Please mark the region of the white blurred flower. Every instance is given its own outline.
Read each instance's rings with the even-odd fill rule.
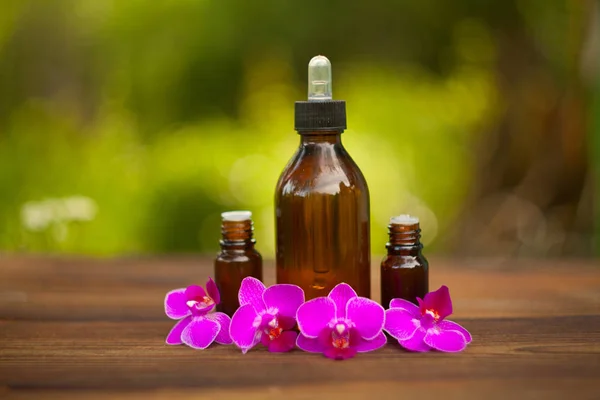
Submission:
[[[94,219],[96,215],[97,211],[97,206],[94,200],[88,197],[82,196],[74,196],[63,199],[64,205],[66,209],[66,214],[69,220],[82,221],[90,221]]]
[[[55,228],[62,233],[55,235],[60,242],[66,238],[66,223],[74,221],[90,221],[94,219],[97,213],[98,208],[96,203],[93,199],[83,196],[72,196],[64,198],[51,198],[36,202],[26,202],[21,208],[21,222],[23,227],[28,230],[34,232],[38,232],[46,229],[53,224]]]
[[[50,208],[46,202],[26,202],[21,209],[21,221],[23,226],[28,230],[35,232],[45,230],[53,220],[54,216],[51,207]]]

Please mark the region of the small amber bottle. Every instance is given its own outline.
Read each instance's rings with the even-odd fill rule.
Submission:
[[[239,306],[238,293],[242,280],[249,276],[262,280],[262,257],[255,249],[255,241],[253,237],[253,226],[251,211],[233,211],[222,213],[222,223],[221,227],[222,237],[220,241],[221,251],[214,262],[215,280],[220,293],[220,302],[217,306],[217,310],[232,316]]]
[[[391,218],[389,227],[389,241],[386,245],[388,253],[381,263],[381,305],[388,309],[391,299],[400,298],[417,303],[416,297],[423,298],[428,291],[428,277],[429,265],[422,253],[423,246],[420,242],[420,227],[418,218],[407,215],[402,215]]]

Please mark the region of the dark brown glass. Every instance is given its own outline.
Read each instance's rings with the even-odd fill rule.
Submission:
[[[391,223],[388,227],[389,231],[389,241],[386,245],[388,253],[381,263],[381,303],[384,308],[389,308],[390,301],[394,298],[401,298],[417,304],[417,297],[423,298],[428,291],[428,279],[429,265],[422,253],[423,246],[420,242],[420,229],[418,223],[409,225]]]
[[[262,281],[262,257],[255,249],[255,241],[252,237],[253,228],[253,224],[251,220],[243,221],[222,221],[222,238],[220,241],[221,251],[217,257],[214,264],[215,272],[215,281],[220,292],[221,301],[217,306],[217,311],[221,311],[230,316],[239,308],[238,293],[242,280],[246,277],[251,276]]]
[[[338,283],[345,282],[352,286],[360,296],[370,297],[370,250],[369,195],[367,184],[361,172],[341,143],[341,131],[325,132],[301,132],[300,146],[282,173],[277,184],[275,199],[276,223],[276,260],[277,282],[299,285],[305,292],[306,299],[324,296]]]

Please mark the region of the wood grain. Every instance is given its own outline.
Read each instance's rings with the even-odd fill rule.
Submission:
[[[270,354],[260,347],[244,355],[231,346],[215,346],[205,351],[197,351],[181,346],[166,346],[163,339],[173,324],[163,314],[162,302],[166,291],[195,282],[202,283],[211,272],[210,259],[201,258],[102,260],[4,257],[0,258],[0,396],[15,398],[74,398],[98,399],[117,398],[243,398],[247,399],[304,398],[352,399],[378,397],[382,399],[443,397],[447,399],[563,398],[570,396],[586,399],[600,399],[600,270],[594,261],[549,262],[529,261],[505,263],[492,260],[432,260],[432,289],[445,282],[451,289],[456,310],[452,319],[468,327],[475,340],[464,353],[457,354],[430,353],[414,354],[405,352],[394,343],[380,351],[361,355],[352,360],[336,362],[320,356],[295,351],[289,354]],[[273,282],[273,266],[267,266],[266,281]]]

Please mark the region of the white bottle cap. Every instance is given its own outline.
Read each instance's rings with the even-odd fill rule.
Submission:
[[[223,212],[221,215],[223,221],[233,221],[238,222],[242,221],[251,220],[253,214],[249,211],[230,211],[228,212]]]
[[[390,218],[390,222],[391,224],[402,225],[414,225],[419,223],[419,218],[415,216],[413,216],[406,214],[400,214],[402,215],[395,216]]]

